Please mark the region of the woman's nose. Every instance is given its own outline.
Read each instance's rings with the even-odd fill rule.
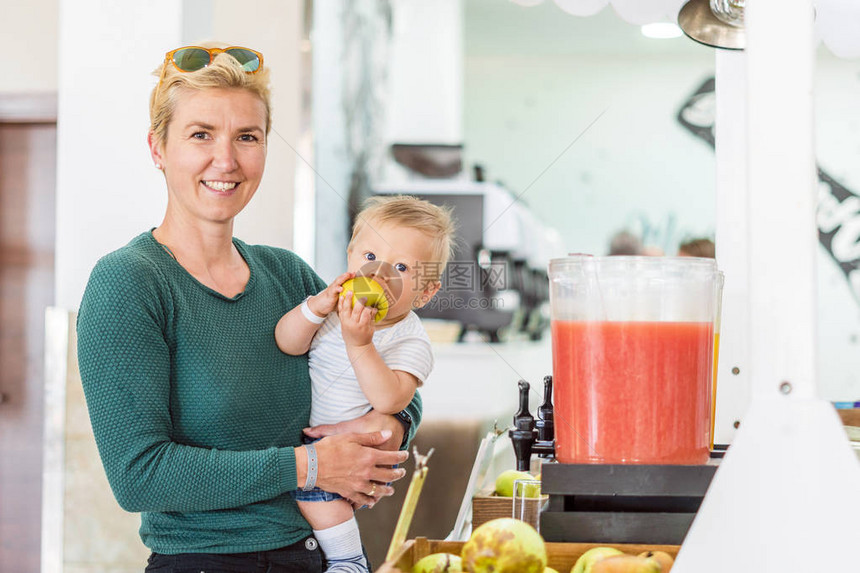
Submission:
[[[216,168],[225,172],[232,172],[239,166],[236,157],[236,152],[231,141],[221,141],[216,146],[214,151],[213,164]]]

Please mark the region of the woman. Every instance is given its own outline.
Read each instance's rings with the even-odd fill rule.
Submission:
[[[146,571],[322,571],[323,556],[288,492],[314,485],[340,494],[358,505],[371,505],[394,491],[385,484],[403,477],[404,470],[387,467],[404,462],[404,423],[420,417],[420,398],[398,417],[372,413],[348,424],[308,432],[323,439],[313,447],[300,446],[310,409],[310,385],[306,356],[290,356],[278,350],[273,333],[280,316],[327,285],[295,255],[282,249],[248,245],[232,236],[234,218],[254,196],[263,174],[270,121],[268,75],[259,53],[245,48],[187,48],[168,52],[150,102],[151,128],[148,139],[153,162],[164,174],[169,198],[162,224],[99,261],[90,278],[78,316],[78,350],[81,375],[96,441],[113,493],[124,510],[142,512],[141,539],[153,551]]]

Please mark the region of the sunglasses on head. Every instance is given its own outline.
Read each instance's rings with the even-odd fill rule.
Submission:
[[[235,59],[246,73],[252,74],[258,72],[263,67],[263,56],[260,52],[247,48],[235,46],[224,48],[207,48],[196,46],[185,46],[166,53],[156,92],[156,98],[164,77],[168,62],[172,63],[175,69],[181,72],[194,72],[209,66],[217,55],[221,53],[226,53]]]
[[[208,67],[218,54],[225,53],[233,57],[242,67],[246,73],[255,73],[262,68],[263,58],[262,54],[254,50],[242,47],[233,46],[225,48],[206,48],[194,46],[186,46],[168,52],[165,56],[165,64],[170,61],[179,72],[193,72]]]

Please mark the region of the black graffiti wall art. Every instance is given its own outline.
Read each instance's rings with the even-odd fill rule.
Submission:
[[[860,196],[845,187],[818,167],[819,191],[817,212],[818,240],[829,256],[839,267],[855,300],[860,304]],[[679,123],[713,148],[715,144],[714,126],[715,122],[715,78],[709,78],[684,102],[676,117]]]

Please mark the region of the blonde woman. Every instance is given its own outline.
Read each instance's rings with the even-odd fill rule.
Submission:
[[[267,71],[261,53],[244,47],[189,47],[168,51],[150,100],[151,125],[148,139],[153,164],[164,173],[168,202],[162,223],[100,260],[91,275],[78,316],[78,347],[81,375],[97,446],[114,495],[124,509],[142,514],[140,536],[152,552],[146,571],[205,571],[258,572],[323,571],[325,557],[289,492],[313,484],[368,506],[394,491],[386,484],[401,478],[405,471],[390,467],[407,459],[403,447],[421,419],[417,395],[401,417],[417,422],[408,429],[398,417],[373,411],[352,424],[328,427],[312,452],[301,443],[302,430],[308,425],[312,392],[306,356],[290,356],[279,351],[271,332],[283,314],[327,286],[303,261],[289,251],[244,243],[232,235],[234,219],[254,196],[263,174],[271,120]]]

